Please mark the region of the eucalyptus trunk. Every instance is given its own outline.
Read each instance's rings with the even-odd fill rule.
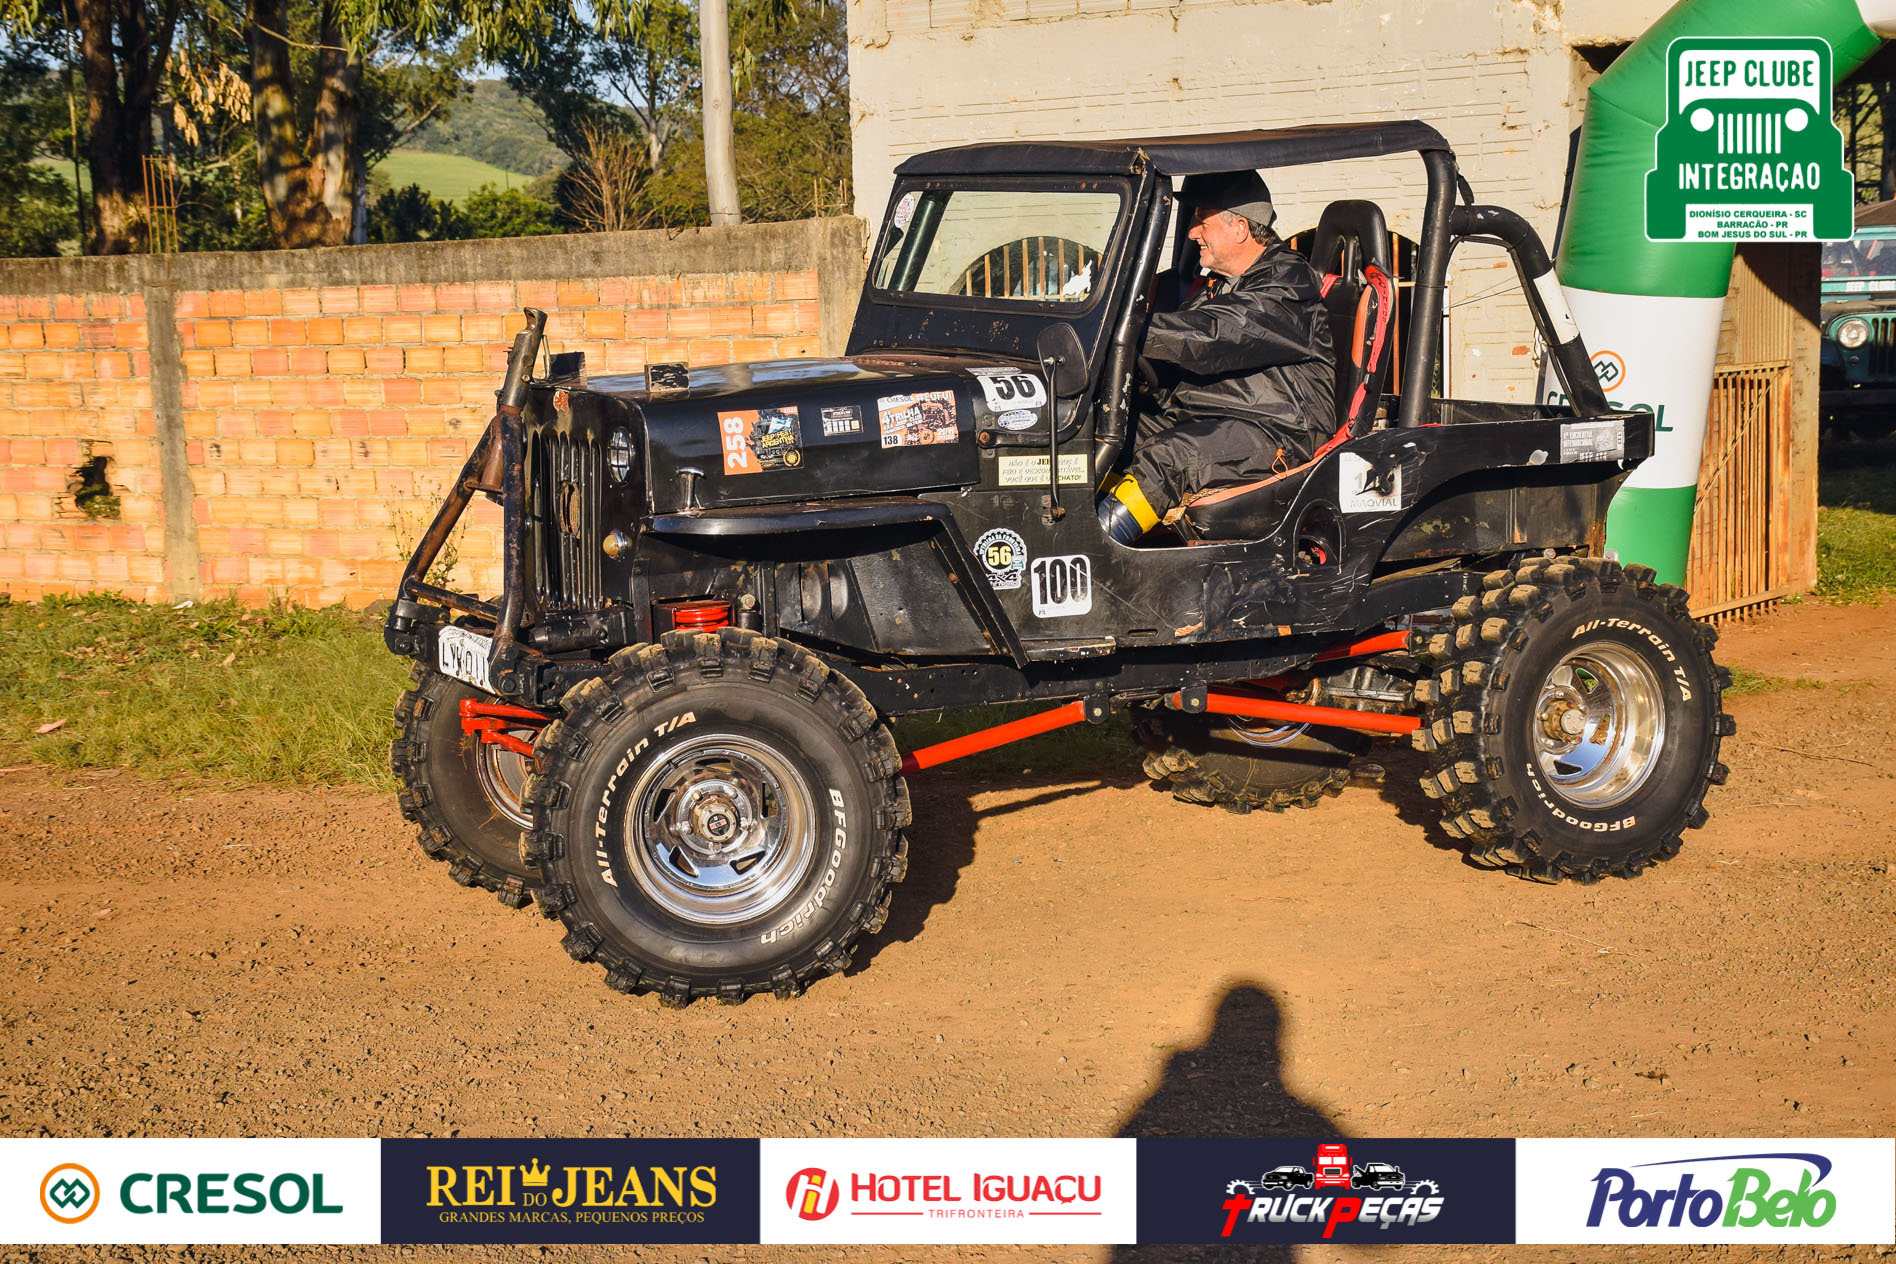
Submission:
[[[346,244],[354,219],[357,103],[361,72],[360,58],[343,48],[332,5],[324,5],[318,60],[319,85],[311,134],[305,138],[299,125],[288,32],[287,0],[251,0],[249,31],[253,120],[256,132],[261,190],[274,236],[280,246],[291,249]]]
[[[141,0],[75,0],[89,134],[85,150],[92,186],[93,215],[85,245],[87,254],[121,254],[144,250],[149,241],[143,162],[152,152],[151,114],[153,101],[168,58],[178,14],[177,0],[155,14]]]

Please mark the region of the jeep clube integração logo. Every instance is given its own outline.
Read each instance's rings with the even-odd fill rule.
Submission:
[[[1818,38],[1678,38],[1668,49],[1668,109],[1655,143],[1655,165],[1646,178],[1646,230],[1651,240],[1841,240],[1853,233],[1854,186],[1843,162],[1843,136],[1830,118],[1832,59],[1829,42]]]
[[[1221,1237],[1230,1238],[1240,1224],[1321,1226],[1321,1238],[1332,1239],[1339,1226],[1353,1223],[1381,1227],[1425,1225],[1439,1218],[1446,1203],[1438,1183],[1429,1178],[1412,1179],[1392,1163],[1376,1160],[1352,1163],[1348,1145],[1341,1143],[1319,1143],[1309,1169],[1293,1164],[1274,1167],[1257,1176],[1233,1178],[1226,1184]]]
[[[703,1224],[706,1209],[716,1206],[718,1192],[716,1167],[600,1164],[548,1166],[535,1157],[523,1165],[503,1164],[427,1165],[428,1207],[437,1210],[442,1223],[547,1224],[671,1223]]]
[[[1777,1228],[1822,1227],[1838,1212],[1836,1192],[1820,1187],[1834,1166],[1828,1157],[1816,1153],[1784,1152],[1719,1155],[1633,1165],[1632,1169],[1603,1166],[1593,1178],[1594,1191],[1586,1223],[1595,1229],[1611,1218],[1626,1227],[1704,1228],[1718,1224],[1727,1229],[1769,1226]]]

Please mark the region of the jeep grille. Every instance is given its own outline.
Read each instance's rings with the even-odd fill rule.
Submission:
[[[537,434],[530,439],[528,465],[531,487],[531,555],[534,592],[541,607],[598,611],[603,605],[602,507],[605,463],[602,447],[586,440],[553,434]]]
[[[1896,314],[1868,314],[1864,316],[1870,327],[1870,338],[1860,350],[1864,366],[1864,380],[1883,384],[1896,378]]]

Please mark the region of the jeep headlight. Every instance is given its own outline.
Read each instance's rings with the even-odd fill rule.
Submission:
[[[1869,339],[1870,327],[1867,321],[1853,317],[1840,322],[1835,328],[1834,335],[1838,343],[1846,349],[1855,349],[1864,345]]]
[[[615,484],[624,482],[630,471],[632,460],[632,445],[630,435],[623,429],[615,429],[609,437],[607,455],[607,466]]]

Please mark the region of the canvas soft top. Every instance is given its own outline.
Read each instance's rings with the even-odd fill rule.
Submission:
[[[1432,127],[1418,120],[1392,120],[1383,122],[1318,124],[1289,128],[1151,138],[1087,141],[1017,141],[984,143],[930,151],[907,159],[897,169],[897,176],[946,176],[976,174],[1052,174],[1131,175],[1149,166],[1169,176],[1181,177],[1204,173],[1284,167],[1408,152],[1450,149],[1447,141]]]

